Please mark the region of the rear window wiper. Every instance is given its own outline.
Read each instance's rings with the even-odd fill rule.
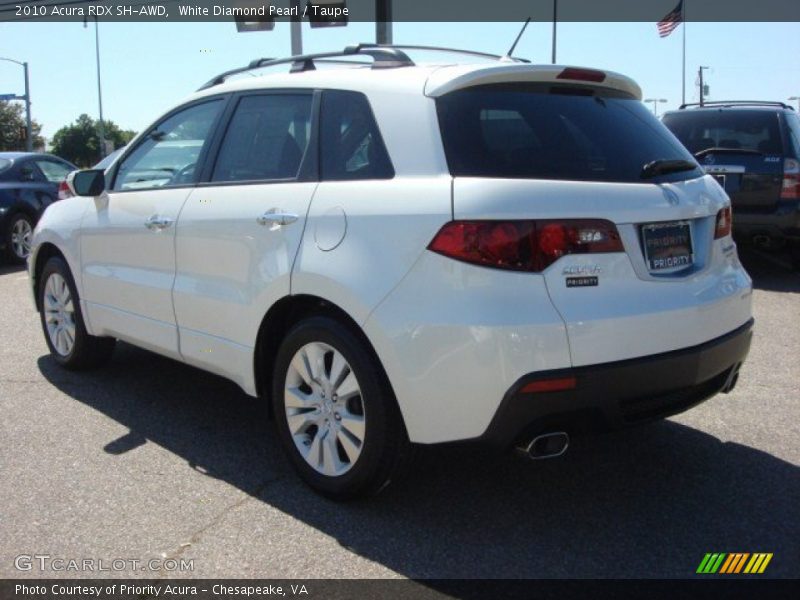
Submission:
[[[659,175],[683,171],[694,170],[699,166],[691,161],[680,159],[659,159],[647,163],[643,166],[639,176],[643,179],[648,179]]]
[[[763,155],[763,153],[756,150],[743,148],[715,147],[704,149],[695,153],[694,156],[699,158],[707,154],[714,153],[742,154],[755,155]]]

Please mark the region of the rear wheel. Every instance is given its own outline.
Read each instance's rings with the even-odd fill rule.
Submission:
[[[315,490],[333,499],[347,499],[377,493],[390,483],[409,454],[409,443],[395,399],[379,364],[365,344],[345,326],[330,317],[313,317],[301,322],[288,333],[279,350],[274,367],[272,393],[273,413],[282,446],[299,475]]]
[[[20,264],[24,263],[30,253],[33,230],[33,223],[31,218],[27,215],[23,213],[15,213],[8,221],[7,231],[5,233],[6,241],[6,255],[9,262],[16,264]]]
[[[61,257],[52,257],[46,263],[41,273],[38,286],[42,326],[46,341],[53,357],[58,363],[66,368],[76,370],[93,368],[101,365],[108,361],[115,345],[115,340],[111,338],[91,336],[87,333],[83,319],[76,287],[66,262]]]

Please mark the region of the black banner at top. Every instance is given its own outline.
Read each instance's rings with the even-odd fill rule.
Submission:
[[[170,22],[238,21],[267,23],[282,20],[302,20],[316,25],[382,21],[405,22],[521,22],[530,17],[535,22],[551,22],[556,11],[558,22],[658,22],[678,9],[681,21],[696,22],[800,22],[800,0],[670,0],[439,0],[67,0],[0,0],[0,21],[78,21],[95,18],[105,21]]]

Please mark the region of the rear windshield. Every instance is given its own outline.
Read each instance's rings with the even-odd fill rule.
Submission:
[[[590,88],[571,88],[538,84],[480,86],[457,91],[437,99],[437,108],[450,174],[457,176],[621,182],[642,182],[643,165],[658,160],[686,160],[694,163],[693,158],[643,104],[629,96],[604,94]],[[697,168],[661,175],[647,181],[680,181],[700,176],[703,172]]]
[[[741,149],[759,152],[763,154],[782,154],[781,136],[777,112],[771,111],[718,109],[720,110],[692,110],[667,114],[663,119],[664,123],[693,154],[711,148]]]

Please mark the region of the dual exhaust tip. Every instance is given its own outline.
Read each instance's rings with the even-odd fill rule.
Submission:
[[[521,444],[516,447],[517,451],[526,456],[532,460],[537,460],[560,457],[565,453],[569,445],[569,437],[567,433],[563,432],[553,432],[542,434],[533,438],[530,442]]]

